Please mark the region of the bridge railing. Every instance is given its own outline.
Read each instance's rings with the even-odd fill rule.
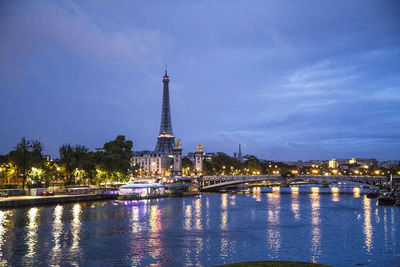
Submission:
[[[360,182],[369,184],[373,184],[376,182],[385,182],[388,178],[381,176],[355,176],[333,175],[298,175],[294,177],[285,178],[279,175],[241,175],[239,176],[203,176],[200,181],[202,187],[212,186],[214,187],[218,184],[229,184],[229,182],[242,183],[252,182],[266,180],[272,180],[286,182],[290,182],[298,180],[305,180],[323,182],[331,183],[332,182],[338,182],[347,181]]]

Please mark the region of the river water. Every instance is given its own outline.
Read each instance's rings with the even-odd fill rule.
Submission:
[[[24,208],[0,211],[0,266],[135,266],[139,265],[148,266],[212,266],[243,261],[282,260],[315,262],[336,266],[395,266],[400,263],[400,208],[395,206],[378,206],[375,199],[367,199],[360,188],[325,188],[311,187],[277,188],[259,188],[237,193],[211,193],[198,196],[126,202],[111,201]]]

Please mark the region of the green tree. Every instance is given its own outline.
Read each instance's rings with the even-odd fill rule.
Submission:
[[[183,157],[182,160],[182,168],[184,175],[188,175],[194,172],[194,165],[192,161],[191,161],[189,157]]]
[[[130,140],[126,140],[124,135],[120,135],[116,137],[116,139],[108,142],[104,144],[103,148],[103,152],[100,153],[100,158],[102,169],[106,171],[109,178],[115,181],[123,180],[127,180],[131,171],[131,160],[133,156],[132,147],[134,143]]]
[[[64,144],[59,148],[60,158],[60,164],[62,164],[65,168],[67,173],[68,179],[67,183],[71,183],[72,177],[75,170],[75,169],[80,168],[84,165],[85,158],[86,158],[88,153],[88,149],[84,146],[78,145],[72,146],[69,144]]]
[[[219,175],[223,174],[225,175],[229,175],[240,172],[243,168],[243,164],[233,157],[231,157],[224,153],[218,153],[217,155],[212,158],[209,162],[204,160],[203,165],[203,171],[205,175]]]
[[[93,182],[97,174],[96,166],[97,162],[96,152],[90,152],[88,153],[86,153],[84,157],[82,162],[81,167],[83,171],[83,178],[87,179],[89,182]]]
[[[17,174],[22,176],[23,180],[22,184],[24,189],[28,172],[33,167],[41,168],[40,167],[44,160],[42,153],[43,149],[43,145],[37,140],[28,140],[24,137],[22,137],[20,142],[16,146],[14,150],[9,153],[9,157],[12,162],[16,165],[17,169]]]

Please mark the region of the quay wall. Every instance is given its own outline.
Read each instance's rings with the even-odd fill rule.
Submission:
[[[84,195],[58,195],[54,196],[32,197],[25,197],[5,198],[0,201],[0,209],[4,209],[15,208],[30,206],[53,205],[65,203],[80,202],[98,201],[105,200],[109,200],[116,199],[118,195],[100,194],[88,194]]]

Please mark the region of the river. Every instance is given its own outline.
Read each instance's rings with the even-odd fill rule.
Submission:
[[[248,191],[233,193],[210,193],[192,197],[172,198],[126,202],[113,201],[67,204],[54,206],[32,207],[0,211],[0,266],[57,266],[150,266],[210,266],[245,261],[280,260],[316,262],[336,266],[395,266],[400,263],[400,208],[395,206],[378,206],[375,199],[366,199],[362,189],[305,187],[275,188],[254,188]]]

